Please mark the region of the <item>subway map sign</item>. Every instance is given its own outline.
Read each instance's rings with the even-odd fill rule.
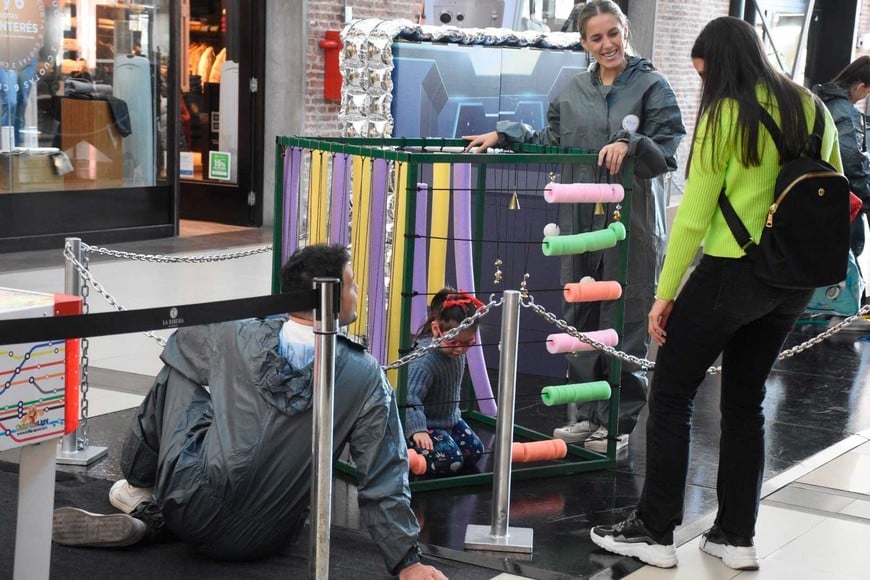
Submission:
[[[45,340],[36,342],[0,345],[0,451],[63,436],[68,422],[75,426],[78,413],[78,341]],[[78,313],[81,308],[81,298],[0,288],[0,319],[15,319]],[[69,422],[66,414],[68,388],[72,407]]]

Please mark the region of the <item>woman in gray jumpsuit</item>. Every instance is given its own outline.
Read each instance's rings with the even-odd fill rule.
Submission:
[[[629,23],[618,5],[610,0],[591,0],[578,15],[578,26],[583,46],[595,61],[586,72],[579,73],[548,108],[548,126],[538,130],[517,122],[499,122],[494,133],[467,137],[470,147],[482,152],[492,146],[520,142],[599,150],[599,165],[613,176],[619,172],[626,157],[635,164],[629,225],[629,269],[624,293],[625,303],[623,351],[645,358],[650,341],[646,330],[646,314],[651,306],[665,247],[666,203],[662,175],[677,168],[676,150],[685,133],[676,97],[666,78],[646,59],[625,55]],[[578,406],[577,421],[555,430],[554,436],[604,452],[607,441],[608,401],[599,401]],[[625,365],[622,373],[617,448],[624,447],[646,402],[647,382],[645,371]],[[619,249],[614,249],[564,257],[561,263],[562,283],[575,282],[588,275],[598,280],[616,279]],[[563,235],[603,229],[612,218],[612,209],[596,204],[565,204],[560,207],[560,228]],[[613,327],[613,302],[565,304],[565,320],[582,331]],[[569,383],[597,380],[607,376],[609,362],[605,354],[596,351],[567,356]],[[595,167],[578,165],[563,168],[562,183],[595,182]]]

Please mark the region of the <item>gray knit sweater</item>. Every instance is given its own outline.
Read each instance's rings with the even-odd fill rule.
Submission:
[[[406,437],[411,437],[414,433],[425,431],[429,428],[439,428],[448,429],[454,426],[461,418],[459,404],[461,392],[461,383],[466,363],[466,355],[452,356],[438,349],[434,349],[428,352],[425,356],[410,363],[408,375],[407,400],[408,407],[406,411],[404,428]],[[431,337],[419,341],[420,348],[433,342]]]

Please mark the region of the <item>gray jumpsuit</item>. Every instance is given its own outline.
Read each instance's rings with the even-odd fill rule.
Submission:
[[[638,357],[646,357],[649,344],[646,316],[652,304],[666,244],[666,202],[662,175],[677,168],[676,152],[685,132],[675,94],[666,79],[648,60],[629,56],[627,65],[610,87],[602,85],[594,62],[589,70],[578,74],[561,94],[549,104],[548,126],[536,131],[527,125],[513,122],[498,122],[499,143],[522,142],[595,150],[618,140],[626,140],[629,146],[628,156],[635,163],[630,221],[627,225],[629,245],[627,284],[624,289],[625,306],[623,350]],[[576,282],[586,275],[599,280],[616,280],[619,248],[564,257],[561,264],[562,283]],[[619,434],[631,433],[646,402],[647,378],[641,369],[623,364],[619,423]],[[563,204],[560,208],[559,224],[563,235],[603,229],[612,218],[613,206],[596,215],[595,204]],[[582,331],[613,327],[613,302],[565,304],[565,320]],[[567,356],[569,383],[604,379],[608,371],[608,356],[596,351]],[[600,425],[608,425],[608,401],[599,401],[578,406],[578,420],[590,420]],[[592,165],[577,165],[562,168],[562,183],[594,182],[599,176]],[[624,118],[633,114],[640,123],[634,132],[623,129]]]
[[[121,456],[121,468],[131,485],[154,488],[155,500],[169,529],[210,556],[225,559],[247,559],[268,556],[290,544],[305,522],[310,493],[312,434],[311,392],[312,364],[296,369],[279,352],[279,335],[284,319],[242,321],[184,328],[172,335],[162,355],[165,365],[136,414]],[[407,454],[393,391],[376,360],[360,347],[339,336],[336,347],[335,380],[334,446],[336,458],[347,443],[358,472],[360,514],[391,572],[417,558],[418,523],[410,507]]]

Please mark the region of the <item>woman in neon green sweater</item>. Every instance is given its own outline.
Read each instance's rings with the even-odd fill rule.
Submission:
[[[816,106],[809,92],[772,68],[753,27],[738,18],[722,17],[707,23],[692,48],[692,61],[703,82],[699,116],[687,169],[686,190],[674,221],[655,302],[648,316],[650,333],[660,346],[650,392],[645,485],[636,510],[628,519],[613,526],[597,526],[591,530],[592,541],[611,552],[636,557],[654,566],[669,567],[677,564],[672,532],[682,519],[688,461],[693,398],[709,367],[722,353],[720,454],[717,484],[718,511],[714,526],[703,535],[699,547],[734,569],[754,569],[759,566],[753,542],[764,464],[764,426],[763,403],[766,380],[787,335],[813,292],[772,287],[758,280],[716,204],[722,188],[754,239],[759,239],[780,165],[777,147],[760,121],[760,108],[767,110],[781,128],[786,152],[793,156],[803,151],[815,119]],[[825,125],[820,156],[842,172],[836,127],[824,106]],[[678,296],[678,289],[702,240],[704,255]]]

